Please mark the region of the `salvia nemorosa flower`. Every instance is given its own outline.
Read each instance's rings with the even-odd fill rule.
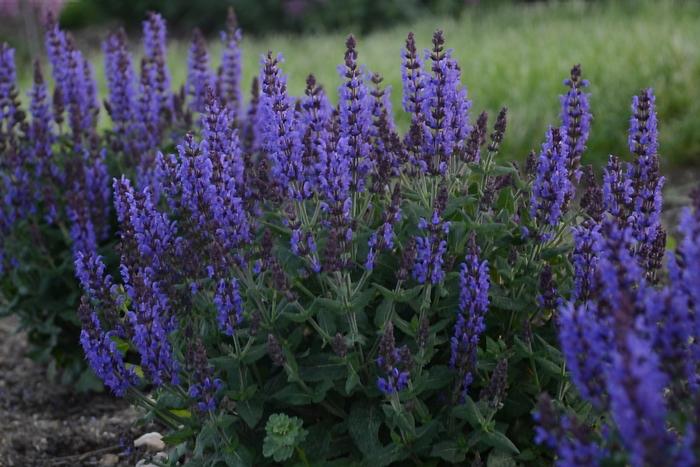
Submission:
[[[93,73],[91,64],[86,60],[81,52],[77,50],[70,39],[66,39],[65,57],[61,66],[65,67],[63,98],[68,110],[68,122],[72,132],[73,143],[78,151],[87,149],[96,132],[98,111],[96,83]]]
[[[491,153],[496,153],[499,149],[504,137],[507,125],[507,114],[508,110],[507,107],[502,107],[499,112],[496,119],[492,133],[490,135],[490,140],[488,150]]]
[[[144,58],[146,73],[142,73],[142,80],[148,80],[148,87],[155,96],[153,100],[158,103],[158,116],[167,122],[173,117],[173,97],[170,88],[170,75],[166,64],[167,52],[167,33],[166,22],[159,13],[149,12],[147,18],[142,24],[144,43]]]
[[[583,168],[583,175],[585,190],[580,201],[580,206],[591,219],[596,222],[600,222],[604,213],[603,194],[603,189],[597,182],[593,168],[590,164]]]
[[[548,395],[542,394],[539,399],[534,417],[537,424],[535,442],[556,450],[557,456],[555,463],[556,467],[593,467],[598,466],[607,454],[591,436],[591,430],[582,424],[569,414],[561,414],[554,406]]]
[[[260,98],[260,87],[258,77],[254,76],[252,80],[250,98],[246,114],[246,118],[243,127],[242,137],[244,145],[248,152],[255,152],[259,149],[260,141],[260,128],[258,124],[258,114]]]
[[[630,214],[630,206],[632,202],[633,189],[631,180],[627,175],[619,159],[615,156],[611,155],[604,170],[603,183],[603,204],[604,210],[617,220],[620,225],[624,225],[628,222],[628,218]]]
[[[329,144],[328,140],[330,136],[329,129],[332,107],[322,86],[318,84],[314,75],[307,76],[305,94],[300,100],[300,113],[299,117],[303,130],[303,153],[302,160],[305,171],[305,177],[319,194],[324,190],[329,190],[329,161],[328,150]]]
[[[406,346],[399,348],[396,347],[393,324],[389,321],[380,340],[379,347],[378,356],[376,361],[381,373],[377,380],[377,385],[380,391],[386,395],[391,395],[403,390],[408,386],[410,379],[410,369],[411,361],[410,352]]]
[[[425,98],[425,89],[427,77],[422,69],[422,62],[416,46],[414,34],[410,31],[406,40],[406,46],[402,53],[402,65],[401,69],[403,93],[402,104],[405,111],[410,114],[411,122],[410,129],[404,137],[404,144],[409,154],[409,160],[413,169],[425,174],[428,168],[425,159],[422,154],[424,118],[423,113],[423,102]]]
[[[193,371],[193,379],[188,391],[189,397],[195,400],[197,409],[201,412],[212,412],[217,408],[216,394],[223,386],[223,382],[218,378],[214,377],[213,368],[209,364],[204,346],[200,339],[193,339],[194,343],[189,353],[189,358]]]
[[[506,394],[508,379],[508,362],[507,358],[501,358],[498,362],[492,374],[488,384],[481,391],[479,397],[480,400],[485,400],[493,408],[498,408],[504,399]]]
[[[451,50],[445,50],[445,41],[442,31],[438,30],[434,33],[432,41],[433,45],[432,49],[425,52],[425,61],[430,61],[431,73],[426,79],[424,100],[422,108],[425,124],[422,150],[429,162],[427,166],[431,174],[445,174],[450,160],[455,151],[459,151],[470,129],[468,122],[468,114],[471,104],[467,97],[467,92],[461,83],[461,71],[458,64],[451,56]]]
[[[667,383],[667,376],[660,370],[658,358],[649,341],[635,329],[629,329],[618,336],[617,344],[611,355],[612,361],[606,375],[611,414],[630,457],[632,466],[655,465],[663,465],[671,460],[672,435],[666,428],[667,407],[664,398],[664,388]]]
[[[126,144],[134,117],[136,97],[135,90],[135,76],[131,57],[127,49],[125,32],[121,29],[109,35],[102,45],[105,61],[105,73],[109,96],[105,104],[113,125],[113,130],[116,135],[116,142],[119,147]]]
[[[471,129],[469,133],[468,138],[462,151],[462,161],[469,163],[478,163],[481,158],[481,148],[485,142],[487,129],[488,115],[486,111],[483,111],[478,117],[475,125]]]
[[[286,358],[283,350],[277,338],[272,334],[268,334],[267,339],[267,353],[269,357],[273,364],[280,367],[284,366],[286,362]]]
[[[351,178],[351,190],[363,191],[365,187],[366,177],[372,169],[372,161],[370,157],[371,147],[370,142],[366,135],[370,134],[372,123],[372,99],[364,80],[362,70],[357,61],[356,39],[351,34],[346,41],[345,63],[339,67],[339,73],[344,80],[339,89],[339,141],[336,149],[339,157],[349,162]]]
[[[237,128],[241,119],[240,111],[242,103],[241,86],[241,54],[240,43],[242,39],[242,35],[241,30],[238,26],[237,20],[233,8],[229,8],[226,25],[226,30],[221,32],[221,39],[223,43],[223,49],[220,66],[217,75],[217,93],[223,104],[232,110],[232,122]]]
[[[634,238],[631,228],[627,227],[620,228],[613,220],[608,219],[601,225],[600,234],[596,236],[597,242],[595,249],[598,253],[598,280],[599,287],[596,300],[604,304],[611,310],[623,310],[620,304],[631,301],[633,306],[637,302],[636,298],[644,292],[645,284],[643,269],[635,262],[633,254],[634,248]]]
[[[133,370],[126,367],[122,354],[118,350],[116,342],[112,339],[113,333],[104,331],[98,316],[91,308],[86,298],[84,296],[77,311],[82,323],[82,328],[80,336],[80,342],[90,366],[96,374],[114,394],[121,397],[129,387],[138,384],[138,378]]]
[[[414,237],[410,237],[407,242],[403,247],[399,267],[396,274],[397,281],[406,281],[408,278],[411,271],[413,270],[416,258],[416,241]]]
[[[230,194],[236,194],[241,197],[245,196],[247,191],[244,181],[245,163],[240,142],[238,137],[238,133],[233,124],[234,114],[229,107],[223,107],[210,89],[207,98],[206,113],[202,119],[202,135],[204,150],[208,153],[213,165],[213,182],[222,187]]]
[[[37,199],[43,202],[45,220],[49,222],[54,222],[58,214],[58,193],[56,187],[56,182],[60,182],[62,176],[61,172],[53,160],[54,155],[52,145],[56,139],[52,127],[52,119],[47,87],[41,69],[38,59],[34,65],[34,81],[32,89],[29,93],[31,120],[27,136],[31,146],[29,159],[35,166],[35,176],[41,181],[40,186],[35,188]]]
[[[694,313],[692,306],[688,301],[683,289],[678,290],[676,282],[670,286],[659,290],[648,288],[643,298],[644,316],[647,325],[645,329],[649,334],[651,339],[651,345],[659,357],[660,369],[667,375],[671,391],[671,397],[676,397],[682,394],[686,389],[686,383],[691,388],[695,388],[697,383],[697,369],[696,356],[692,354],[696,333],[693,325]],[[674,269],[675,265],[669,265],[672,274],[677,278],[679,271]]]
[[[563,82],[569,88],[568,92],[561,97],[561,106],[562,136],[566,141],[566,145],[569,150],[567,156],[567,168],[571,182],[575,185],[581,178],[580,164],[581,156],[585,150],[590,131],[592,116],[590,111],[589,96],[583,91],[589,85],[588,81],[581,78],[581,65],[575,65],[571,70],[570,77]],[[573,197],[573,188],[569,195]]]
[[[392,194],[391,203],[386,211],[382,213],[383,222],[378,231],[371,234],[368,242],[369,250],[365,266],[369,270],[373,269],[375,259],[378,252],[382,250],[391,250],[394,246],[394,225],[401,220],[401,197],[400,184],[396,183]]]
[[[54,108],[54,119],[59,126],[64,120],[63,113],[65,109],[65,101],[68,95],[67,83],[68,79],[67,61],[68,49],[67,38],[64,32],[60,29],[56,19],[50,12],[45,23],[46,30],[45,41],[48,59],[52,69],[52,74],[55,84],[53,100]]]
[[[445,272],[443,267],[447,250],[447,237],[450,227],[450,222],[441,218],[446,207],[448,194],[444,179],[440,184],[438,194],[434,201],[433,212],[429,221],[421,217],[418,228],[426,233],[415,238],[416,244],[416,256],[413,271],[413,277],[421,284],[428,281],[434,285],[440,283],[444,278]]]
[[[587,219],[579,225],[572,228],[572,234],[574,242],[574,248],[571,259],[574,269],[574,282],[571,297],[571,302],[585,301],[593,295],[597,286],[597,263],[598,259],[596,250],[600,233],[600,225],[592,219]]]
[[[595,303],[590,303],[577,305],[570,301],[559,308],[559,341],[572,379],[582,397],[599,409],[604,408],[607,402],[605,372],[610,360],[607,350],[609,346],[610,339],[608,323],[600,320]]]
[[[424,317],[420,320],[416,340],[419,348],[423,349],[427,346],[429,338],[430,324],[428,317]]]
[[[240,294],[237,280],[233,278],[229,280],[221,279],[218,283],[213,301],[217,310],[217,321],[222,332],[230,336],[233,335],[237,327],[243,321],[243,303]]]
[[[450,366],[458,371],[458,379],[455,390],[463,400],[466,396],[468,389],[473,380],[473,373],[476,367],[477,348],[480,337],[486,328],[484,318],[488,309],[490,284],[488,262],[479,258],[480,253],[474,235],[470,240],[469,249],[464,262],[460,267],[460,290],[459,309],[451,343]]]
[[[167,296],[158,281],[154,281],[148,270],[137,268],[130,268],[122,263],[120,270],[125,289],[130,300],[130,305],[125,317],[131,326],[133,343],[140,356],[141,366],[151,382],[157,386],[168,383],[177,384],[179,380],[179,364],[175,356],[173,347],[170,341],[171,335],[177,330],[177,324]]]
[[[190,99],[190,109],[196,112],[204,112],[206,101],[206,96],[208,88],[213,88],[215,83],[210,68],[209,58],[204,37],[199,29],[194,29],[188,56],[188,71],[186,85],[186,92]]]
[[[347,342],[344,336],[341,333],[337,333],[331,341],[331,347],[336,355],[341,358],[346,358],[348,350]]]
[[[566,198],[571,189],[571,182],[569,178],[567,166],[568,148],[567,143],[562,137],[560,129],[551,127],[547,132],[546,138],[537,161],[535,179],[533,184],[530,202],[530,213],[532,217],[537,219],[541,226],[556,226],[559,222],[564,213]],[[545,234],[544,239],[548,239]]]
[[[539,292],[536,298],[537,303],[542,310],[553,310],[559,303],[559,298],[553,277],[553,272],[551,267],[549,264],[545,264],[539,276]]]
[[[674,255],[669,253],[669,268],[670,284],[673,303],[666,318],[677,332],[688,332],[694,336],[700,336],[700,190],[696,190],[694,208],[685,208],[680,215],[679,228],[680,238]],[[700,361],[700,346],[695,338],[691,345],[691,357],[688,362],[688,380],[691,386],[696,390],[698,385],[697,368]],[[690,330],[682,330],[675,326],[688,326],[683,314],[689,314],[691,321]],[[669,351],[678,350],[672,338],[668,343]]]
[[[425,86],[425,76],[422,70],[422,61],[417,49],[413,32],[409,32],[406,40],[406,44],[405,48],[402,52],[402,77],[403,93],[402,102],[404,110],[414,118],[421,114],[422,110],[423,93]]]
[[[75,268],[76,276],[79,280],[82,288],[88,297],[94,300],[106,301],[111,297],[112,280],[111,276],[105,273],[106,267],[100,256],[93,252],[80,252],[76,255],[75,262]]]
[[[260,73],[261,91],[261,98],[258,111],[258,124],[262,125],[261,134],[262,149],[267,155],[271,163],[271,169],[270,173],[282,196],[297,200],[309,197],[311,190],[310,184],[305,183],[304,176],[302,135],[300,133],[300,125],[296,118],[293,104],[287,90],[286,78],[279,67],[282,57],[274,57],[271,51],[262,58],[262,68]]]
[[[374,73],[371,78],[373,86],[370,94],[373,99],[372,111],[373,121],[370,135],[372,136],[370,158],[372,162],[372,177],[370,189],[373,193],[381,193],[389,189],[389,180],[393,177],[398,176],[400,172],[400,164],[403,158],[403,148],[393,121],[390,94],[391,88],[380,88],[383,78],[378,73]]]
[[[3,154],[3,159],[0,165],[3,170],[0,174],[0,191],[2,206],[0,210],[0,235],[6,235],[15,223],[29,214],[34,210],[35,198],[33,193],[31,168],[26,153],[20,146],[20,139],[24,139],[21,130],[26,127],[24,113],[20,107],[19,96],[16,86],[16,71],[14,59],[14,49],[3,43],[0,47],[0,150]]]
[[[66,214],[70,223],[70,234],[72,242],[72,250],[74,256],[81,252],[92,252],[96,251],[98,242],[95,227],[88,202],[80,194],[80,184],[67,194]]]
[[[658,136],[654,94],[651,89],[646,89],[638,96],[634,97],[632,106],[633,116],[630,121],[629,142],[630,150],[636,157],[633,163],[629,164],[627,176],[631,181],[633,191],[630,221],[633,228],[635,237],[639,243],[637,250],[637,260],[651,277],[659,265],[655,257],[655,249],[654,245],[659,235],[663,235],[661,223],[662,196],[661,192],[665,179],[659,174]]]
[[[217,263],[207,265],[218,269],[225,269],[224,264],[228,257],[224,252],[250,240],[250,226],[242,197],[238,190],[242,187],[243,168],[244,164],[236,131],[230,125],[227,116],[230,111],[219,106],[214,96],[210,95],[210,103],[207,107],[207,113],[203,118],[203,140],[197,144],[190,133],[179,146],[177,155],[159,156],[159,169],[165,182],[164,187],[171,205],[185,210],[199,229],[197,236],[206,240],[203,245],[211,254],[205,256]],[[242,260],[241,255],[236,255],[235,260]]]
[[[122,227],[122,240],[130,239],[137,250],[138,265],[153,272],[158,275],[165,274],[167,270],[166,260],[175,250],[177,232],[175,222],[169,220],[166,214],[158,211],[154,205],[149,187],[138,193],[127,179],[122,175],[122,179],[114,179],[114,201],[117,217]]]

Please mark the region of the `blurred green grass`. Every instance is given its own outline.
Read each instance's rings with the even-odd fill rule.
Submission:
[[[573,64],[581,63],[586,78],[590,80],[591,105],[594,116],[592,133],[585,159],[589,162],[603,163],[609,154],[627,155],[626,137],[631,97],[642,88],[651,86],[655,89],[659,113],[663,164],[669,167],[700,166],[700,2],[664,0],[654,1],[632,1],[574,2],[523,4],[501,4],[495,7],[469,9],[459,18],[430,17],[408,25],[404,25],[358,37],[360,61],[372,72],[380,72],[393,90],[392,97],[400,128],[407,127],[407,118],[401,110],[400,55],[407,31],[414,31],[420,47],[429,47],[432,33],[437,27],[444,30],[447,40],[462,68],[463,78],[473,102],[472,113],[474,117],[485,108],[493,118],[502,105],[509,107],[509,124],[502,155],[521,160],[531,148],[538,149],[547,126],[558,122],[559,97],[564,90],[563,82]],[[307,36],[280,35],[243,39],[244,91],[247,95],[252,76],[257,73],[260,56],[268,50],[282,53],[286,59],[282,69],[289,75],[290,93],[302,94],[306,75],[312,71],[335,99],[335,89],[340,82],[336,66],[343,60],[345,33]],[[188,38],[178,38],[170,44],[169,63],[175,84],[183,84],[186,73]],[[213,64],[218,64],[221,47],[218,41],[212,39],[210,49]],[[102,60],[95,49],[93,55],[99,80],[104,84]]]

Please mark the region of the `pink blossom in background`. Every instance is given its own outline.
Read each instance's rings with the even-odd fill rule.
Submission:
[[[0,15],[14,17],[18,16],[26,11],[34,11],[43,17],[50,12],[55,14],[59,12],[66,1],[67,0],[0,0]]]

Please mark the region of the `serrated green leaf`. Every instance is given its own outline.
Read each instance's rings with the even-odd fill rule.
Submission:
[[[362,454],[369,460],[377,456],[382,446],[379,440],[378,435],[379,429],[381,425],[381,413],[377,407],[365,401],[359,401],[352,406],[348,419],[348,431],[355,444]]]
[[[489,455],[487,462],[487,467],[514,467],[517,465],[515,461],[509,454],[497,450],[493,450]]]
[[[463,403],[452,410],[452,414],[457,418],[462,419],[467,421],[471,427],[476,429],[484,427],[486,423],[485,419],[475,402],[467,395]]]
[[[466,449],[454,441],[444,441],[434,445],[431,451],[430,455],[434,457],[439,457],[448,462],[455,463],[459,463],[464,461],[466,457]]]
[[[236,401],[236,408],[238,413],[243,420],[250,428],[254,428],[260,420],[263,414],[263,398],[256,396],[247,399]]]
[[[481,439],[480,439],[483,443],[502,451],[509,452],[515,454],[519,454],[520,452],[518,449],[507,436],[497,430],[492,432],[483,432]]]

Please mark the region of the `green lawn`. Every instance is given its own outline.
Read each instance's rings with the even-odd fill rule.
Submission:
[[[414,31],[421,47],[429,47],[432,31],[441,27],[463,70],[463,79],[473,100],[473,115],[486,108],[493,117],[500,106],[507,105],[511,112],[504,153],[509,157],[521,158],[532,148],[538,148],[548,125],[557,123],[558,97],[564,90],[562,83],[572,64],[581,63],[586,77],[590,80],[594,121],[587,159],[596,162],[604,161],[609,153],[626,155],[626,132],[631,97],[643,87],[651,86],[656,90],[662,138],[661,150],[667,165],[700,165],[700,51],[700,2],[656,1],[612,1],[605,2],[573,2],[470,9],[460,18],[426,18],[414,24],[400,26],[358,37],[360,58],[369,70],[381,73],[392,87],[395,110],[400,111],[400,52],[408,30]],[[302,93],[306,75],[312,71],[327,88],[336,88],[340,82],[336,69],[343,57],[345,33],[316,36],[271,36],[244,40],[245,86],[249,87],[251,77],[257,72],[260,55],[269,49],[284,54],[291,93]],[[176,83],[183,83],[186,71],[187,39],[181,38],[171,44],[170,65]],[[213,41],[211,51],[214,62],[218,62],[219,41]],[[402,129],[406,126],[405,114],[398,117]],[[100,59],[97,73],[102,73]]]

